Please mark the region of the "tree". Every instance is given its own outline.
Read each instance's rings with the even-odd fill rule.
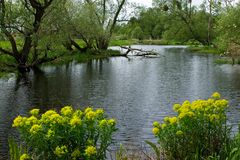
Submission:
[[[22,72],[29,71],[29,67],[33,64],[35,65],[44,61],[44,56],[41,60],[33,58],[34,62],[28,63],[29,56],[32,49],[37,47],[37,41],[35,41],[40,30],[43,19],[47,16],[48,10],[54,0],[18,0],[14,2],[3,0],[1,0],[0,5],[0,23],[1,31],[6,38],[11,44],[11,49],[8,49],[0,47],[0,51],[2,54],[6,54],[13,57],[17,61],[18,69]],[[21,45],[17,45],[17,40],[16,36],[21,37],[22,43]]]
[[[192,35],[193,39],[194,39],[204,44],[206,44],[206,41],[201,39],[201,37],[196,30],[197,26],[195,20],[194,22],[193,18],[197,12],[195,7],[192,4],[192,0],[173,0],[169,1],[163,0],[155,0],[155,4],[159,4],[158,6],[168,14],[168,19],[170,20],[174,19],[176,21],[180,20],[181,21],[184,23],[188,31]],[[176,25],[175,27],[177,27]]]
[[[228,51],[228,56],[231,56],[233,60],[233,64],[234,62],[236,57],[240,58],[240,29],[239,31],[240,25],[239,17],[240,15],[240,7],[239,3],[236,7],[232,7],[227,10],[225,11],[227,12],[223,12],[218,21],[217,29],[218,31],[218,45],[219,45],[221,50],[224,51]]]
[[[137,26],[132,32],[132,37],[135,38],[140,39],[138,40],[143,40],[144,38],[144,33],[141,28],[142,27]]]
[[[99,49],[107,49],[112,35],[117,22],[120,14],[123,9],[124,5],[126,4],[126,0],[118,0],[114,1],[106,0],[98,0],[94,1],[90,0],[86,0],[83,2],[88,5],[87,9],[91,10],[90,12],[95,14],[93,15],[89,15],[89,18],[92,19],[96,20],[95,25],[88,27],[96,27],[98,31],[99,32],[94,34],[96,34],[94,38],[95,39],[96,47]]]
[[[162,11],[157,8],[149,8],[148,10],[144,11],[144,10],[140,13],[139,22],[139,26],[142,28],[143,32],[151,38],[154,39],[158,38],[162,36],[162,32],[164,31],[164,26],[165,16]]]

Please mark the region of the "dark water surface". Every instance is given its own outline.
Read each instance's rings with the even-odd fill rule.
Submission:
[[[115,117],[118,122],[118,131],[114,138],[120,143],[126,144],[130,146],[138,147],[145,140],[157,141],[151,133],[152,122],[156,120],[161,121],[165,115],[173,115],[172,108],[173,103],[182,103],[185,99],[192,100],[200,98],[208,98],[214,91],[218,91],[226,98],[231,100],[231,106],[228,111],[229,123],[233,124],[237,124],[240,118],[240,67],[228,65],[215,65],[214,60],[217,56],[188,53],[185,49],[180,47],[148,46],[133,46],[145,49],[154,49],[164,55],[159,58],[152,58],[132,57],[129,59],[121,57],[102,60],[94,60],[90,62],[80,64],[72,63],[68,65],[56,66],[43,66],[40,70],[33,72],[23,78],[13,78],[0,80],[0,159],[7,159],[8,146],[7,141],[8,137],[14,134],[11,125],[13,118],[20,114],[25,114],[32,108],[39,108],[43,111],[53,108],[59,108],[70,103],[76,108],[83,108],[89,105],[99,108],[104,108],[108,117]]]

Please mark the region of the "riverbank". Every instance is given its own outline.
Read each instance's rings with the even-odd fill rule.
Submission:
[[[187,49],[191,52],[203,53],[208,54],[217,54],[219,55],[223,52],[218,49],[210,46],[204,46],[200,45],[202,46],[189,46]]]
[[[121,56],[120,52],[118,51],[111,50],[103,51],[97,51],[97,52],[92,50],[82,53],[78,51],[74,51],[70,52],[63,48],[64,47],[58,46],[55,50],[48,53],[48,58],[52,58],[55,59],[42,65],[46,65],[45,64],[59,65],[68,63],[74,60],[80,63],[82,62],[86,62],[93,59],[98,59],[116,56]],[[197,53],[212,54],[221,54],[221,51],[216,48],[205,46],[197,45],[196,42],[192,42],[182,43],[173,41],[159,40],[140,40],[134,39],[122,40],[114,39],[110,42],[110,46],[125,46],[137,44],[144,45],[186,45],[190,46],[187,49],[191,52]],[[1,55],[0,58],[0,77],[4,77],[5,76],[9,74],[7,73],[16,73],[16,64],[15,60],[11,57],[6,55]],[[231,59],[229,58],[223,58],[225,59],[220,59],[215,62],[218,64],[231,64]],[[5,48],[10,48],[10,46],[9,42],[4,41],[0,41],[0,45],[4,47]],[[77,43],[81,46],[85,45],[84,44],[82,40],[77,40]],[[22,42],[18,42],[19,46]]]
[[[91,50],[81,53],[83,52],[75,51],[70,52],[68,51],[58,49],[48,53],[48,58],[53,59],[55,59],[54,60],[41,64],[42,65],[60,65],[65,64],[70,62],[75,61],[79,63],[83,63],[89,61],[93,59],[102,59],[106,58],[111,57],[121,56],[120,52],[115,50],[107,50],[95,51]],[[0,78],[5,77],[9,77],[7,76],[11,73],[18,73],[17,69],[16,62],[13,58],[7,55],[1,55],[0,58]]]

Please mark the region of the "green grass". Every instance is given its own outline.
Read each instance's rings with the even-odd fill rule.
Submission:
[[[76,62],[81,63],[88,62],[89,60],[96,59],[102,59],[110,57],[119,56],[120,56],[120,52],[118,51],[111,50],[103,51],[96,52],[92,50],[90,50],[84,53],[81,53],[77,51],[71,52],[65,52],[61,51],[62,53],[53,52],[49,54],[49,57],[53,57],[57,55],[58,57],[54,60],[50,62],[46,63],[47,65],[51,64],[52,65],[60,65],[65,64],[71,62],[75,60]]]
[[[227,64],[233,64],[232,59],[229,57],[223,57],[225,58],[220,58],[214,61],[215,63],[220,65]],[[236,59],[235,61],[235,65],[236,64],[240,65],[240,59]]]
[[[216,48],[215,48],[208,46],[189,46],[187,49],[192,52],[195,52],[209,54],[221,54],[221,51]]]
[[[110,41],[110,46],[124,46],[136,44],[139,44],[139,41],[135,39],[123,40],[118,40],[114,39]]]
[[[182,45],[182,43],[174,41],[167,41],[162,39],[158,39],[152,40],[154,39],[149,39],[139,40],[135,39],[121,40],[113,39],[112,41],[111,39],[110,46],[124,46],[137,44],[150,45]]]
[[[142,40],[141,39],[140,44],[149,45],[173,45],[175,44],[171,44],[169,41],[163,40],[149,40],[145,39],[147,40]]]

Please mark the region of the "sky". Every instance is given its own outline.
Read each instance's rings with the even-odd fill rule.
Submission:
[[[149,7],[151,7],[152,3],[152,0],[129,0],[129,2],[133,2]],[[196,5],[200,5],[201,4],[203,0],[193,0],[193,4]]]

